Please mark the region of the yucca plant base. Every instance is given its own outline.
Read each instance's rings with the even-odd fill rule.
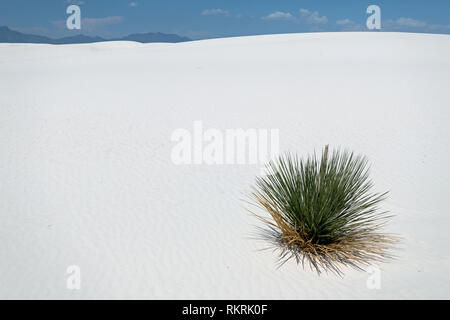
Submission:
[[[369,179],[367,162],[366,158],[338,150],[329,155],[327,145],[323,151],[319,161],[315,155],[304,160],[289,154],[282,156],[268,164],[266,176],[258,177],[252,193],[253,201],[269,215],[254,214],[265,224],[262,236],[280,250],[280,265],[292,258],[304,267],[306,263],[319,273],[330,270],[342,275],[342,267],[346,265],[361,269],[365,265],[384,261],[392,256],[389,251],[398,240],[396,236],[382,233],[381,229],[390,217],[387,213],[378,211],[378,204],[385,198],[386,194],[371,193],[372,183]]]

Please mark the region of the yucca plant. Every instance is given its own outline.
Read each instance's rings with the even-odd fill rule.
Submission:
[[[348,265],[358,268],[376,261],[380,262],[393,256],[388,251],[397,240],[395,236],[381,233],[380,230],[390,217],[387,213],[378,211],[378,204],[385,198],[387,193],[371,193],[372,183],[368,175],[367,158],[349,152],[336,150],[330,156],[326,145],[319,160],[313,155],[304,160],[289,154],[281,156],[267,165],[267,175],[258,178],[251,196],[258,206],[268,212],[269,216],[256,215],[266,226],[262,237],[271,241],[280,251],[280,265],[292,258],[304,266],[306,262],[319,273],[323,270],[330,270],[340,274],[342,265]]]

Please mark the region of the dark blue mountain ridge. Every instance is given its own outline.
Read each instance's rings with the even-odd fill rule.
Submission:
[[[3,43],[51,43],[53,40],[47,37],[43,36],[34,35],[19,33],[21,32],[10,30],[8,27],[4,26],[0,26],[0,42]]]
[[[107,39],[96,36],[97,37],[87,36],[82,34],[55,39],[43,36],[28,34],[23,33],[9,29],[7,26],[0,26],[0,43],[32,43],[55,44],[68,44],[89,43],[109,41],[133,41],[143,43],[161,42],[172,43],[191,41],[191,39],[174,34],[154,33],[148,32],[150,33],[132,34],[121,38]]]

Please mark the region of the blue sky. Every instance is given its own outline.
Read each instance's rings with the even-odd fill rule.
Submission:
[[[365,9],[373,3],[381,8],[381,17],[382,31],[396,31],[442,33],[450,34],[450,0],[398,0],[376,1],[354,0],[202,0],[195,1],[183,0],[57,0],[1,0],[0,5],[0,24],[22,32],[58,37],[76,34],[99,35],[105,37],[117,37],[132,33],[153,32],[175,33],[195,39],[262,34],[323,31],[355,31],[366,30],[365,23],[368,16]],[[66,9],[71,4],[77,4],[81,7],[82,23],[82,30],[67,30],[64,23],[67,18]]]

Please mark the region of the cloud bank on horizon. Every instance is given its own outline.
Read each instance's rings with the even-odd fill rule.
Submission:
[[[367,18],[366,8],[373,3],[381,8],[382,23],[381,31],[421,32],[450,34],[450,1],[439,0],[429,1],[407,0],[391,1],[361,1],[351,0],[341,1],[325,0],[319,1],[307,0],[303,1],[285,0],[276,1],[264,0],[253,3],[234,0],[223,1],[213,0],[200,0],[187,3],[183,0],[165,1],[140,1],[118,0],[113,2],[105,0],[50,0],[43,2],[27,0],[10,0],[0,2],[0,24],[25,33],[32,33],[53,37],[74,35],[80,33],[93,36],[114,37],[132,33],[149,32],[159,32],[174,33],[194,39],[279,33],[308,32],[367,31],[365,22]],[[70,5],[76,5],[81,8],[82,30],[68,30],[64,24],[67,17],[66,8]]]

